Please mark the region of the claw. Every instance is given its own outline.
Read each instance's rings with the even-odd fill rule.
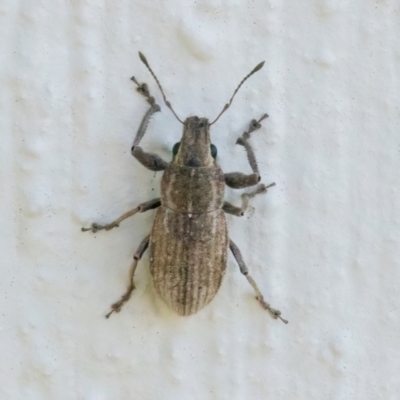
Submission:
[[[114,312],[119,313],[124,303],[128,301],[130,299],[132,291],[135,289],[135,286],[133,282],[132,282],[127,291],[124,295],[122,295],[120,300],[117,302],[111,305],[111,309],[110,312],[104,316],[108,319],[111,315]]]
[[[82,227],[81,230],[82,232],[89,231],[93,231],[91,232],[95,233],[99,230],[102,229],[97,223],[92,223],[91,227],[90,228],[86,228]]]
[[[91,231],[94,233],[96,233],[98,231],[103,230],[103,229],[107,231],[120,226],[119,225],[118,223],[113,223],[106,225],[100,225],[96,223],[92,223],[91,227],[89,228],[81,228],[81,229],[83,232],[92,230]]]
[[[256,296],[256,298],[260,303],[263,308],[267,310],[274,319],[279,319],[286,324],[289,322],[281,317],[281,312],[278,310],[274,309],[266,302],[262,296]]]

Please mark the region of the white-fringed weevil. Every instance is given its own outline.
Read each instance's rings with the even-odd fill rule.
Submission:
[[[220,286],[226,270],[228,247],[230,249],[239,265],[241,273],[245,276],[255,291],[256,298],[264,309],[268,310],[272,317],[287,323],[281,316],[280,311],[273,309],[264,299],[256,283],[249,273],[239,249],[228,235],[225,213],[242,216],[247,209],[250,199],[258,194],[265,193],[274,183],[267,186],[260,184],[260,175],[254,152],[249,142],[251,133],[261,128],[261,121],[268,117],[267,113],[258,120],[252,120],[247,131],[237,140],[237,144],[244,146],[253,174],[245,174],[238,172],[224,174],[216,161],[217,149],[210,141],[210,128],[230,106],[234,97],[244,82],[252,75],[263,67],[264,62],[260,63],[241,81],[228,102],[214,121],[210,124],[208,119],[195,116],[186,118],[184,122],[178,117],[144,55],[139,52],[139,56],[157,82],[166,105],[183,125],[182,140],[174,145],[172,161],[168,163],[158,156],[144,151],[139,145],[144,135],[150,119],[153,114],[161,110],[145,83],[140,84],[135,78],[130,78],[138,86],[137,91],[146,98],[150,106],[142,120],[131,148],[131,153],[142,165],[153,171],[164,171],[161,182],[161,197],[143,203],[111,223],[104,225],[93,223],[90,228],[82,228],[82,231],[90,231],[109,230],[118,226],[125,218],[153,209],[158,208],[151,233],[144,238],[136,251],[131,269],[128,289],[119,301],[113,304],[107,318],[114,312],[119,312],[122,306],[130,297],[135,286],[133,280],[136,267],[146,249],[150,246],[150,269],[156,291],[164,302],[177,313],[185,316],[195,313],[208,304],[215,296]],[[239,189],[257,185],[253,191],[242,194],[242,204],[239,208],[223,200],[225,185],[235,189]]]

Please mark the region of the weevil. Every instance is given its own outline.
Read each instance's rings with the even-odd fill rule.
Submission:
[[[139,145],[146,131],[150,118],[161,109],[149,91],[147,84],[138,82],[134,77],[130,78],[137,86],[137,91],[145,97],[150,107],[143,117],[132,146],[131,153],[142,165],[153,171],[164,171],[161,181],[161,197],[142,203],[109,224],[103,225],[94,222],[90,228],[82,228],[82,231],[91,231],[108,230],[118,227],[121,222],[130,216],[150,210],[157,209],[151,233],[143,239],[133,257],[127,290],[120,300],[113,304],[107,318],[114,312],[119,312],[124,303],[128,301],[134,288],[134,274],[139,261],[148,247],[150,247],[150,269],[155,289],[162,300],[173,310],[183,316],[194,314],[207,305],[215,296],[220,286],[226,270],[228,247],[239,265],[241,272],[247,279],[254,290],[258,301],[273,317],[287,323],[281,316],[281,311],[272,308],[265,300],[255,281],[250,274],[237,245],[229,238],[225,213],[243,216],[249,204],[249,200],[259,194],[267,192],[275,183],[266,186],[260,183],[260,175],[254,152],[249,142],[251,133],[261,128],[261,121],[268,117],[267,113],[257,120],[252,120],[248,128],[236,142],[246,150],[252,174],[236,172],[224,174],[217,162],[217,148],[211,143],[210,128],[232,104],[233,99],[245,81],[264,66],[264,62],[259,63],[250,73],[243,78],[230,99],[213,122],[194,116],[181,120],[166,97],[162,87],[144,55],[139,51],[139,56],[157,83],[166,105],[183,125],[183,132],[180,142],[174,144],[172,161],[168,163],[158,156],[144,151]],[[236,189],[256,186],[253,191],[241,195],[242,203],[240,208],[224,201],[225,186]]]

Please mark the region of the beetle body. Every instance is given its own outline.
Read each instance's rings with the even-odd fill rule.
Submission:
[[[137,213],[158,208],[151,232],[143,239],[134,256],[130,276],[130,283],[126,292],[119,301],[113,304],[107,318],[114,312],[119,312],[123,304],[128,301],[135,287],[133,279],[137,264],[148,247],[150,247],[150,269],[155,289],[163,301],[173,310],[183,316],[194,314],[208,304],[215,296],[220,286],[226,270],[228,247],[232,252],[242,272],[255,291],[256,298],[264,309],[268,310],[273,318],[287,322],[280,317],[280,312],[272,308],[264,299],[256,283],[249,273],[239,249],[228,235],[225,213],[242,216],[247,208],[249,199],[260,193],[265,193],[274,183],[267,186],[259,183],[260,177],[254,153],[248,141],[251,133],[261,127],[260,122],[269,116],[264,114],[259,120],[252,120],[248,130],[238,139],[237,144],[244,146],[253,173],[247,175],[239,172],[224,174],[216,162],[217,150],[210,140],[210,128],[229,107],[238,90],[249,77],[262,68],[264,62],[257,65],[239,84],[229,102],[224,107],[216,119],[210,124],[206,118],[190,117],[183,122],[178,117],[167,99],[159,82],[143,54],[139,53],[140,58],[154,77],[163,95],[165,103],[183,125],[183,134],[180,142],[176,143],[173,149],[173,160],[168,163],[158,156],[143,150],[139,145],[152,115],[162,109],[150,94],[146,84],[139,84],[135,78],[131,78],[138,86],[137,90],[146,98],[151,107],[143,117],[132,146],[132,155],[144,166],[153,171],[164,171],[161,181],[161,198],[150,200],[129,211],[113,222],[106,225],[92,224],[92,228],[82,228],[83,231],[109,230],[119,226],[120,222]],[[242,207],[237,207],[223,200],[225,185],[238,189],[258,185],[253,191],[242,194]]]
[[[226,269],[227,250],[229,242],[225,215],[223,209],[225,181],[223,173],[211,154],[208,120],[192,117],[185,121],[183,135],[176,155],[164,173],[161,182],[161,206],[157,211],[150,239],[150,267],[155,289],[168,306],[181,315],[193,314],[205,306],[213,299],[219,288]]]

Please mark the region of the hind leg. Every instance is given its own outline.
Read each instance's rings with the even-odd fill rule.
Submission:
[[[229,246],[235,258],[239,265],[241,273],[245,276],[255,291],[256,295],[256,299],[258,300],[262,307],[268,311],[274,319],[278,319],[278,318],[286,324],[289,322],[282,318],[279,310],[274,309],[265,301],[263,296],[256,283],[253,278],[249,274],[248,269],[244,262],[243,258],[239,249],[234,242],[230,240]]]
[[[113,312],[119,312],[124,303],[128,301],[134,288],[135,288],[133,279],[137,264],[142,257],[144,253],[148,247],[150,238],[150,235],[147,235],[142,241],[134,255],[134,259],[131,266],[129,278],[129,285],[125,293],[118,302],[111,305],[111,310],[106,316],[108,319]]]

